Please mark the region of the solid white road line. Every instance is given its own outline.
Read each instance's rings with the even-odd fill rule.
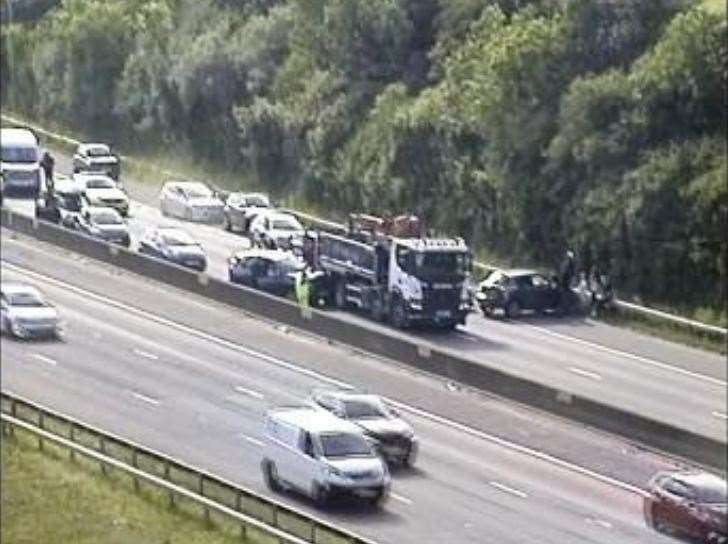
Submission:
[[[137,348],[133,348],[133,353],[139,356],[152,360],[158,360],[159,358],[158,356],[152,353]]]
[[[52,366],[57,366],[57,361],[49,357],[45,356],[41,354],[33,353],[32,357],[40,361]]]
[[[596,518],[586,518],[587,523],[599,526],[605,529],[612,529],[613,525],[609,522],[608,521]]]
[[[131,391],[132,396],[142,401],[153,405],[158,405],[162,403],[158,400],[140,393],[133,391]]]
[[[518,497],[524,499],[528,498],[528,495],[524,492],[510,487],[500,483],[496,481],[490,481],[489,484],[495,488]]]
[[[129,313],[167,326],[171,328],[277,365],[298,373],[344,389],[354,389],[354,386],[342,381],[276,358],[168,319],[80,288],[40,273],[3,261],[5,269],[12,270],[38,280],[84,296],[88,298],[128,312]],[[645,490],[545,453],[509,441],[443,417],[392,399],[384,399],[396,407],[442,425],[471,435],[575,473],[644,497],[649,495]]]
[[[575,367],[569,367],[569,371],[578,375],[591,379],[598,381],[602,381],[602,376],[597,373],[588,371]]]
[[[728,384],[728,382],[702,374],[690,371],[676,366],[652,359],[616,349],[607,347],[599,344],[559,333],[546,328],[530,324],[524,323],[523,325],[547,335],[578,344],[613,355],[631,359],[653,367],[691,377],[692,378],[725,388]]]
[[[390,492],[389,496],[394,500],[396,500],[404,504],[408,505],[412,505],[413,501],[410,499],[401,495],[391,492]]]
[[[240,386],[236,386],[235,385],[234,390],[238,392],[249,396],[258,399],[263,399],[264,395],[262,393]]]
[[[240,434],[239,437],[257,446],[263,446],[264,444],[262,441],[252,437],[245,434]]]
[[[714,411],[712,412],[712,416],[720,419],[727,420],[728,420],[728,415],[725,413]]]

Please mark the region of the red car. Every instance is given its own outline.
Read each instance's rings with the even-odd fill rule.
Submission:
[[[725,480],[709,473],[692,471],[680,472],[662,472],[653,477],[649,484],[649,496],[644,499],[644,514],[647,525],[658,531],[706,544],[728,544],[727,513],[727,485]]]

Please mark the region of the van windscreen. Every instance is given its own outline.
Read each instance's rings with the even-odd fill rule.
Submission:
[[[324,457],[330,458],[337,457],[364,456],[371,456],[372,452],[370,446],[363,437],[355,434],[345,433],[337,433],[335,434],[321,434],[320,439]]]
[[[38,162],[38,153],[36,148],[32,147],[18,147],[2,146],[1,150],[2,158],[1,156],[3,162],[14,163],[33,163]]]

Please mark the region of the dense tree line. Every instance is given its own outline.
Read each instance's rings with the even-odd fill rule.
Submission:
[[[710,305],[725,316],[726,252],[726,138],[725,134],[726,18],[688,0],[299,0],[66,0],[46,12],[52,2],[38,2],[38,17],[3,28],[2,91],[5,105],[36,118],[56,120],[85,132],[133,145],[164,146],[224,165],[278,195],[295,195],[321,210],[416,211],[439,231],[462,234],[476,247],[509,262],[554,266],[566,247],[574,247],[585,266],[594,262],[609,268],[619,289],[647,300],[687,306]]]

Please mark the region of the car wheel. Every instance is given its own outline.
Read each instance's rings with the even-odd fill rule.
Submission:
[[[369,506],[373,508],[375,508],[379,507],[379,506],[382,501],[384,496],[384,493],[381,489],[377,494],[372,497],[367,498],[366,501]]]
[[[314,503],[319,507],[325,506],[328,501],[328,493],[326,489],[317,482],[314,482],[311,497]]]
[[[652,525],[655,531],[664,534],[672,534],[671,528],[662,520],[657,511],[653,506],[652,513]]]
[[[163,199],[161,202],[160,200],[160,210],[163,217],[168,217],[169,215],[169,213],[167,209],[166,203]]]
[[[184,218],[185,220],[190,221],[192,220],[192,211],[188,206],[186,209],[185,207]]]
[[[224,214],[223,217],[223,226],[226,231],[230,232],[234,229],[232,229],[232,224],[230,218],[228,214]]]
[[[280,492],[282,488],[275,464],[271,460],[265,459],[262,463],[262,468],[266,484],[272,491],[276,492]]]
[[[507,305],[505,309],[506,317],[511,319],[516,318],[520,315],[521,309],[520,304],[515,300],[511,300]]]

